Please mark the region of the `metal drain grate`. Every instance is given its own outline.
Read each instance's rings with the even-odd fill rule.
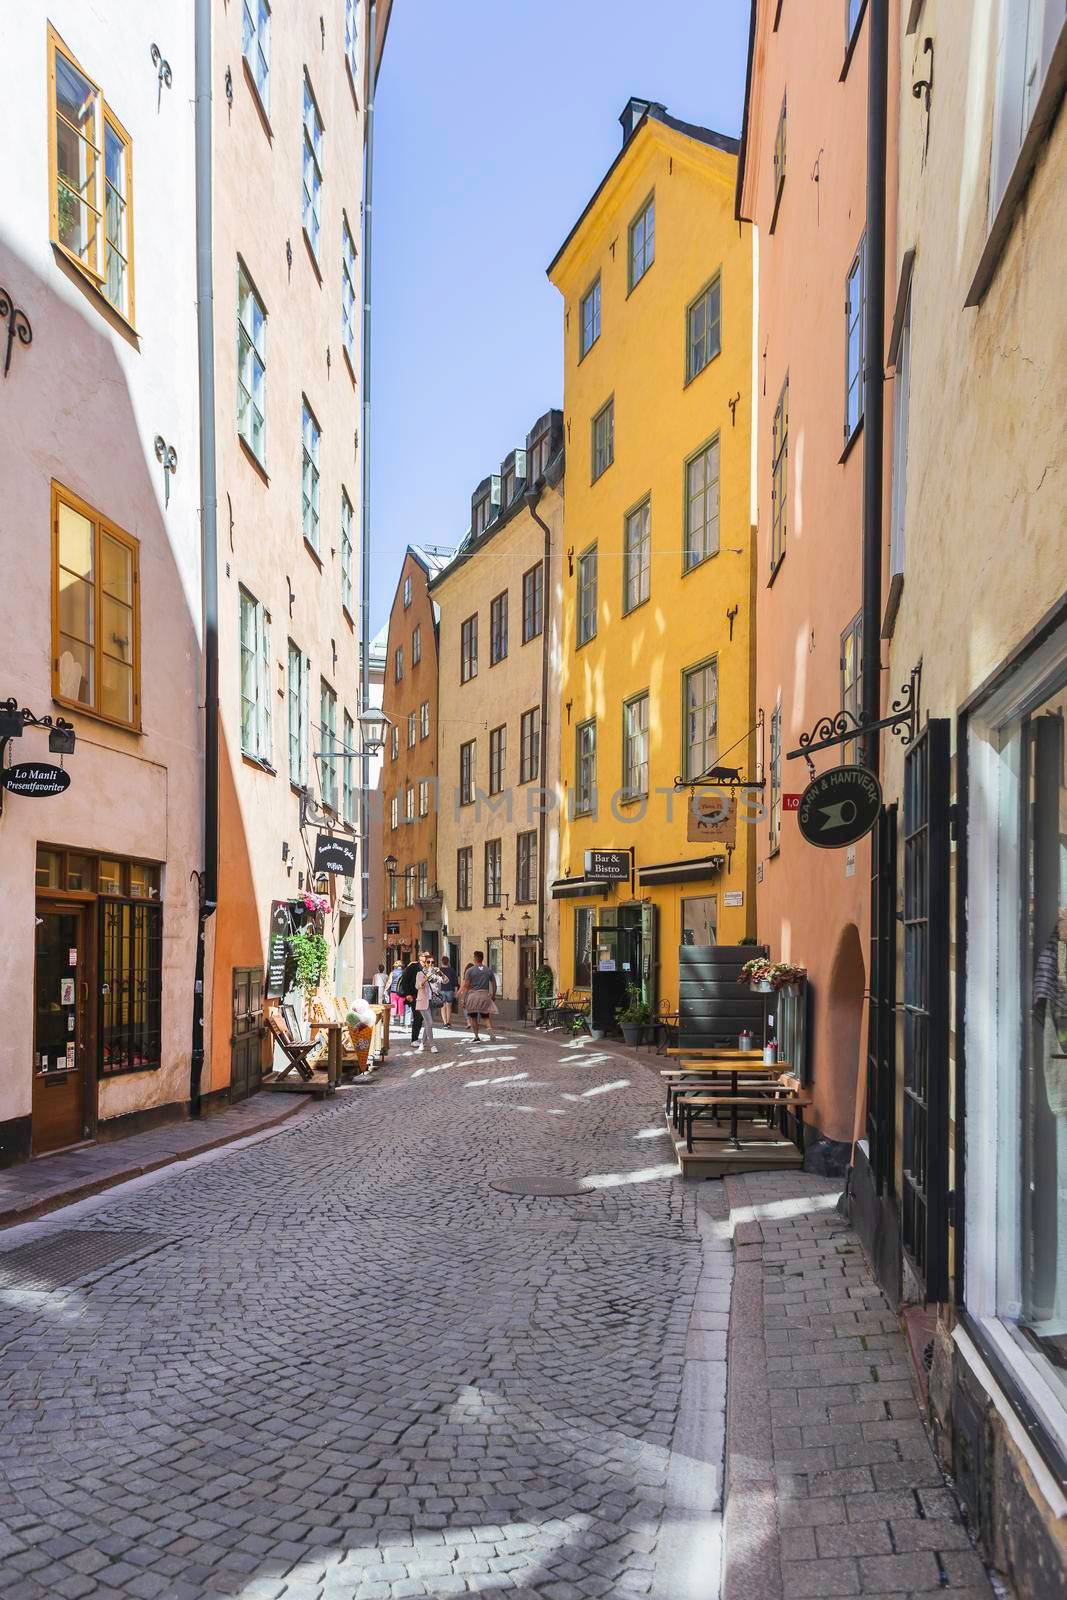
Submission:
[[[594,1191],[583,1187],[575,1179],[559,1176],[540,1174],[515,1174],[492,1180],[489,1186],[496,1191],[513,1195],[552,1197],[577,1196],[587,1196]]]
[[[0,1287],[45,1291],[71,1286],[126,1258],[152,1253],[170,1242],[162,1236],[142,1230],[109,1231],[66,1230],[43,1239],[0,1254]]]

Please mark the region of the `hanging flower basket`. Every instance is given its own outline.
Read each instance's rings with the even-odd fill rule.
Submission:
[[[790,963],[774,963],[764,958],[758,958],[745,963],[740,970],[737,981],[760,993],[784,992],[794,994],[799,993],[799,985],[807,979],[806,968]]]

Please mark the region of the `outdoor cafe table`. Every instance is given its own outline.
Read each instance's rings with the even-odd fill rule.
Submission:
[[[762,1048],[754,1048],[746,1051],[735,1047],[669,1047],[666,1052],[669,1057],[682,1058],[693,1061],[718,1060],[732,1060],[757,1062],[762,1064]]]
[[[776,1082],[781,1073],[789,1071],[790,1062],[781,1060],[772,1064],[764,1062],[761,1055],[752,1052],[757,1058],[753,1061],[746,1059],[749,1053],[737,1052],[745,1060],[708,1060],[704,1058],[689,1058],[687,1052],[682,1052],[683,1059],[676,1071],[692,1078],[715,1077],[728,1074],[730,1078],[730,1094],[735,1096],[739,1093],[738,1081],[742,1072],[754,1077],[763,1077]],[[670,1115],[672,1096],[682,1089],[695,1087],[693,1083],[683,1085],[668,1075],[666,1110]]]

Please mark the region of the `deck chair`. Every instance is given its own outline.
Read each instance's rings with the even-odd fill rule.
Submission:
[[[314,1076],[314,1063],[322,1053],[322,1042],[318,1040],[303,1039],[294,1007],[287,1005],[279,1009],[274,1007],[265,1016],[266,1025],[273,1040],[277,1042],[287,1060],[287,1065],[278,1076],[283,1079],[295,1070],[304,1081],[308,1081]]]

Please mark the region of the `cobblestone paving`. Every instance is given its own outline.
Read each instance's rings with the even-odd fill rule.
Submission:
[[[381,1082],[345,1091],[266,1140],[125,1188],[4,1236],[0,1250],[71,1229],[146,1230],[151,1248],[72,1287],[19,1288],[0,1260],[0,1595],[6,1600],[233,1597],[243,1600],[383,1600],[459,1594],[575,1600],[604,1596],[715,1596],[717,1545],[701,1543],[717,1490],[715,1405],[721,1442],[730,1247],[706,1212],[722,1185],[685,1187],[672,1174],[654,1058],[650,1067],[591,1048],[509,1036],[495,1049],[452,1035],[438,1056],[392,1057]],[[522,1172],[588,1179],[579,1198],[527,1198],[493,1191],[490,1180]]]

